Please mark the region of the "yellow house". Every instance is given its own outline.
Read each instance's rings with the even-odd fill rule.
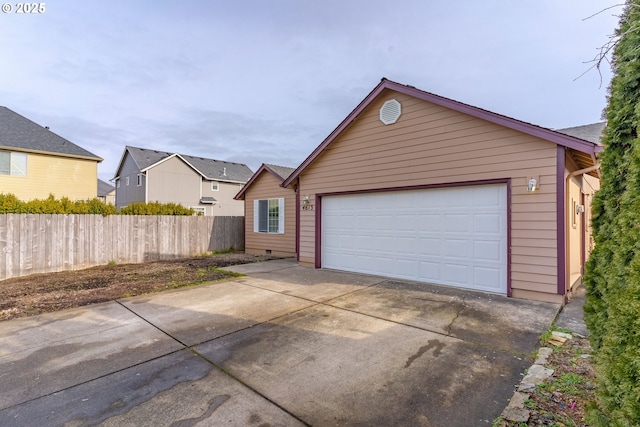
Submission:
[[[30,200],[36,198],[45,198],[52,194],[57,198],[66,197],[73,200],[93,199],[97,197],[97,166],[103,159],[28,119],[5,107],[0,107],[0,193],[12,193],[22,200]]]

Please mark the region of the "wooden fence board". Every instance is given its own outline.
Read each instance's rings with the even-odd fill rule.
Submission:
[[[155,260],[188,257],[212,251],[232,248],[244,250],[244,217],[139,216],[117,215],[104,217],[96,215],[0,214],[0,280],[32,274],[85,268],[114,261],[120,263],[137,263]]]

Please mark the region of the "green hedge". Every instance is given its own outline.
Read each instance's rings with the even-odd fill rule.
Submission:
[[[0,214],[98,214],[103,216],[120,214],[125,215],[194,215],[195,213],[192,209],[183,207],[182,205],[171,203],[166,204],[156,203],[134,203],[118,211],[113,204],[108,204],[96,198],[88,200],[72,201],[65,197],[57,199],[52,195],[45,199],[36,199],[28,201],[23,201],[19,199],[14,195],[9,193],[0,193]]]

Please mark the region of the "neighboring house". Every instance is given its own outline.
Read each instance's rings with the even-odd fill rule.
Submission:
[[[296,194],[294,190],[281,187],[282,182],[293,172],[294,168],[266,164],[262,164],[236,196],[236,200],[251,200],[245,205],[245,252],[256,254],[270,254],[288,256],[296,256]]]
[[[116,207],[119,209],[135,202],[144,202],[177,203],[208,216],[244,216],[244,201],[234,200],[234,197],[251,176],[252,172],[246,165],[242,164],[141,148],[126,146],[113,180],[116,185]]]
[[[97,186],[97,194],[99,199],[105,203],[110,204],[115,204],[115,187],[108,183],[102,180],[98,179]]]
[[[589,250],[588,225],[592,196],[599,186],[598,143],[578,132],[579,137],[540,127],[384,79],[373,90],[281,185],[296,194],[296,241],[280,251],[296,251],[300,265],[357,272],[492,292],[514,297],[562,303],[572,287],[579,283]],[[246,206],[254,206],[256,200],[281,197],[272,179],[273,190],[261,188],[271,174],[266,167],[244,192]],[[291,214],[286,214],[285,226],[290,227]]]
[[[5,107],[0,107],[0,192],[12,193],[22,200],[43,199],[52,194],[57,198],[66,197],[72,200],[94,199],[97,195],[97,173],[98,165],[103,159],[62,137]]]

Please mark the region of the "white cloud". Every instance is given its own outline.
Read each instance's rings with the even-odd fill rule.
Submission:
[[[242,162],[255,169],[263,162],[297,166],[384,77],[542,126],[563,127],[597,121],[605,104],[609,73],[604,73],[604,86],[599,88],[599,77],[595,71],[574,82],[617,24],[616,9],[582,22],[585,17],[614,4],[610,1],[552,0],[527,1],[491,0],[482,1],[454,0],[389,2],[380,0],[324,1],[266,0],[173,2],[94,0],[90,2],[72,0],[47,4],[47,13],[37,16],[1,15],[0,42],[3,46],[3,65],[0,69],[0,103],[39,122],[106,159],[100,167],[100,177],[111,178],[126,144]]]

